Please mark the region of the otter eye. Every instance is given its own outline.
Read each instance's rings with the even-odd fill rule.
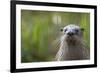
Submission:
[[[68,29],[63,30],[66,32],[67,30]]]
[[[78,33],[80,31],[77,29],[75,29],[75,32]]]

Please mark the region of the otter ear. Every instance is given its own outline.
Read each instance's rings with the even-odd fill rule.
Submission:
[[[62,33],[63,29],[63,28],[61,28],[60,30]]]
[[[81,27],[81,31],[84,31],[86,29],[82,28]]]

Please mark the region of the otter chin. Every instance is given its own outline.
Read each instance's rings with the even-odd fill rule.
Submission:
[[[84,29],[74,24],[69,24],[71,25],[66,26],[62,29],[61,30],[62,34],[63,33],[61,36],[60,43],[60,47],[57,53],[55,58],[57,61],[70,60],[83,60],[91,58],[90,57],[88,49],[85,44],[84,40],[83,39],[83,35]]]

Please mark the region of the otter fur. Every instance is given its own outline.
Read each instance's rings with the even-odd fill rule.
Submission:
[[[66,26],[62,29],[61,30],[63,34],[62,35],[60,41],[60,47],[56,55],[55,59],[58,61],[73,60],[83,60],[91,58],[90,57],[89,53],[89,49],[87,48],[85,43],[83,39],[83,35],[84,29],[79,27],[79,26],[73,24],[69,24],[71,25]]]

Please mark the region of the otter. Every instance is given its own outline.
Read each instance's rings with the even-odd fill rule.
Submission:
[[[66,26],[62,29],[61,30],[63,34],[61,37],[60,42],[60,47],[56,55],[55,59],[58,61],[73,60],[85,60],[90,58],[89,51],[89,49],[87,48],[85,43],[83,39],[83,35],[84,29],[79,27],[80,26],[73,24],[71,24]]]

